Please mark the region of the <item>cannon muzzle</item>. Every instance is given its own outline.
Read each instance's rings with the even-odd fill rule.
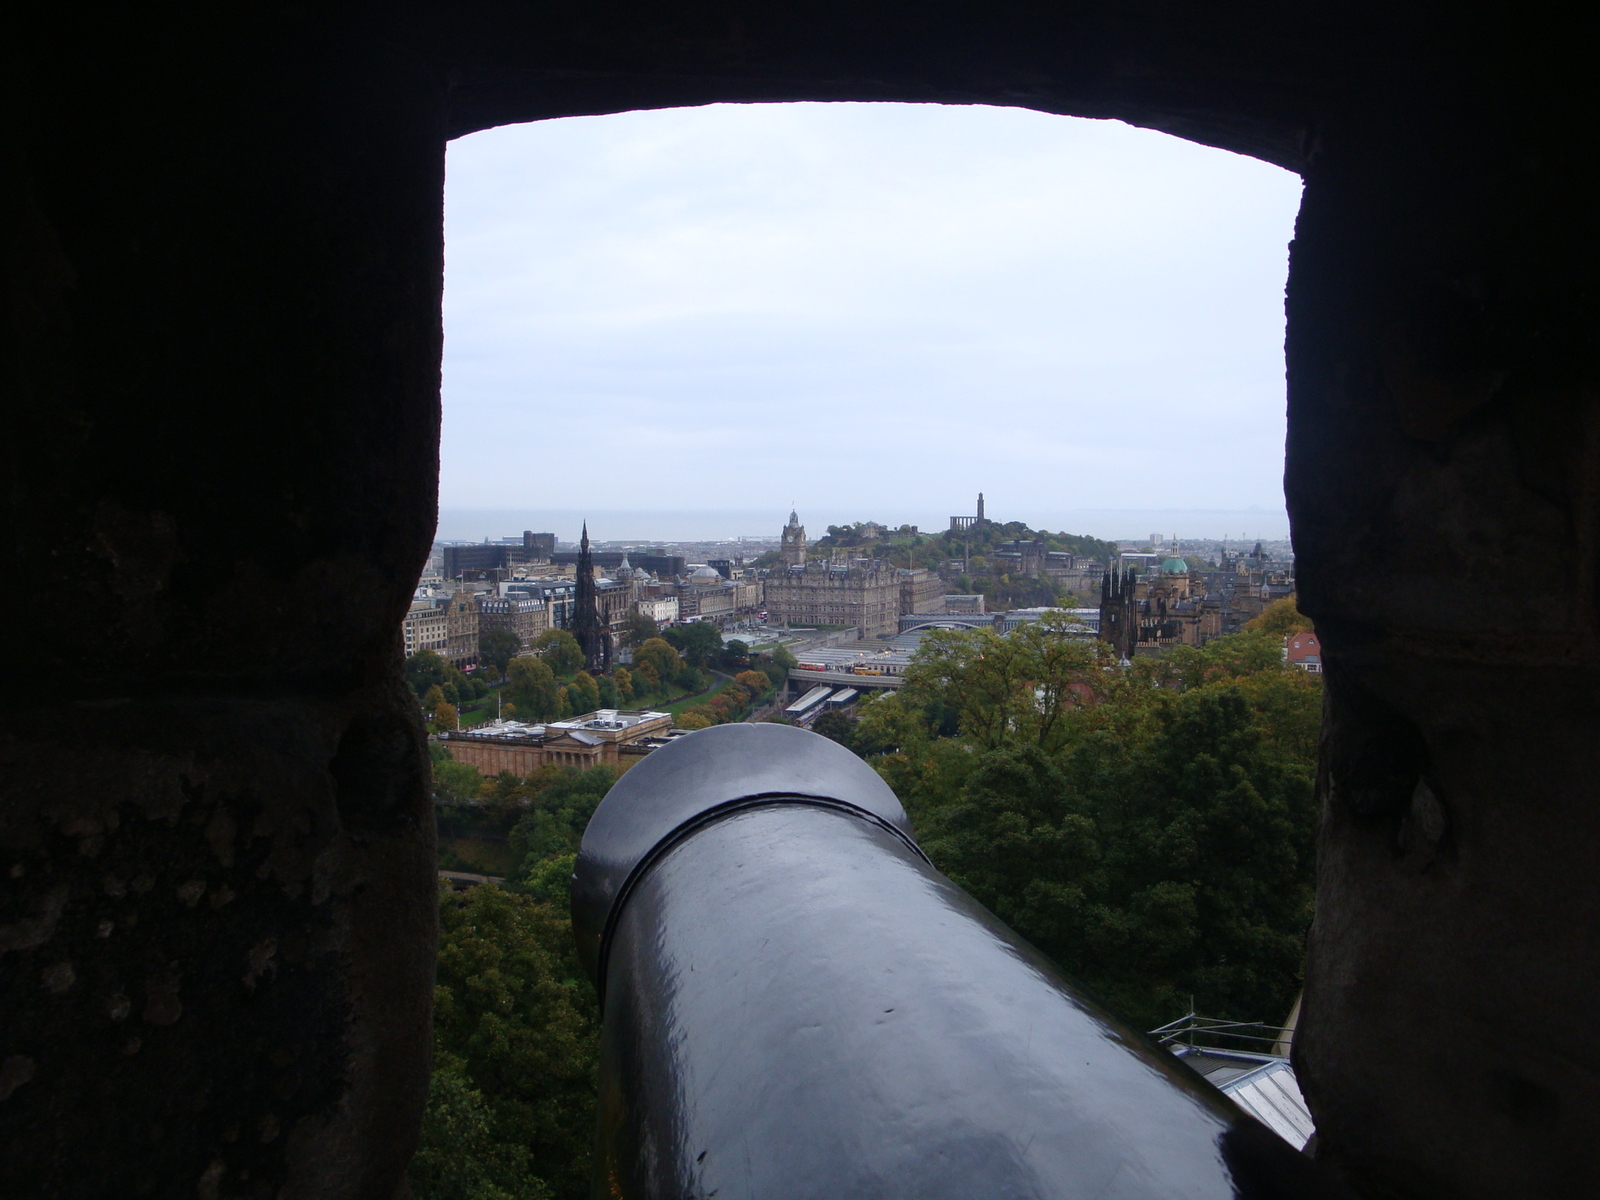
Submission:
[[[596,1196],[644,1200],[1161,1200],[1321,1196],[1311,1163],[1166,1052],[1119,1023],[928,862],[892,790],[859,758],[824,737],[782,725],[736,724],[701,731],[659,749],[622,778],[602,802],[585,832],[574,884],[574,927],[604,1006]]]

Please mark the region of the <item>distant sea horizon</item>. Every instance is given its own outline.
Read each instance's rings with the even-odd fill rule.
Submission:
[[[555,533],[561,542],[576,542],[585,519],[595,542],[697,542],[745,539],[775,540],[788,516],[787,509],[691,510],[641,510],[441,507],[436,540],[477,542],[517,536],[524,530]],[[1032,528],[1091,536],[1109,541],[1144,540],[1154,533],[1180,540],[1278,541],[1288,537],[1288,514],[1281,508],[1213,509],[1077,509],[1012,513],[991,508],[986,515],[997,521],[1023,520]],[[916,512],[803,510],[798,514],[812,539],[824,535],[828,525],[874,520],[893,527],[908,523],[929,534],[947,529],[950,517]]]

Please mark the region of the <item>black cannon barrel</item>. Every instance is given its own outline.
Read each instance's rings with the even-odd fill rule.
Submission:
[[[1320,1197],[1311,1163],[1171,1056],[1101,1011],[1035,951],[934,869],[916,845],[894,792],[858,757],[818,735],[785,726],[738,724],[701,731],[658,750],[625,775],[602,802],[585,833],[574,882],[574,926],[604,1003],[596,1196],[665,1200],[964,1200],[1026,1198],[1122,1200]]]

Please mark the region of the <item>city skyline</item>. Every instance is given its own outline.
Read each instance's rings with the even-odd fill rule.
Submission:
[[[437,541],[478,542],[519,536],[524,528],[554,532],[563,543],[576,543],[582,522],[591,521],[591,537],[598,542],[718,541],[742,538],[776,541],[789,507],[775,504],[768,508],[701,511],[664,509],[630,510],[544,508],[531,506],[476,509],[441,508]],[[1048,529],[1118,541],[1142,540],[1153,532],[1180,539],[1246,541],[1287,539],[1289,522],[1282,510],[1211,510],[1179,509],[1015,511],[990,493],[990,518],[999,522],[1021,521],[1036,529]],[[812,509],[797,505],[803,519],[819,536],[830,525],[877,519],[887,525],[914,524],[924,533],[936,533],[946,528],[951,513],[902,516],[897,512]],[[971,504],[952,499],[953,509],[966,510]]]

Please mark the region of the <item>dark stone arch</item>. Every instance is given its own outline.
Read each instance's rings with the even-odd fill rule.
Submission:
[[[7,660],[0,916],[0,1177],[8,1194],[396,1195],[425,1087],[432,908],[430,832],[414,718],[397,677],[396,625],[432,529],[437,442],[443,147],[448,136],[509,121],[717,101],[877,99],[1010,104],[1141,124],[1298,169],[1307,182],[1289,278],[1289,493],[1306,607],[1318,621],[1330,681],[1321,875],[1299,1065],[1321,1127],[1319,1154],[1361,1192],[1385,1196],[1572,1195],[1587,1179],[1600,1108],[1594,1078],[1597,893],[1596,526],[1594,75],[1564,9],[1539,5],[1183,6],[1165,3],[616,2],[561,7],[506,3],[158,8],[31,2],[0,17],[7,113],[4,158],[7,319],[6,560],[16,581]],[[35,681],[70,677],[71,700],[39,706]]]

